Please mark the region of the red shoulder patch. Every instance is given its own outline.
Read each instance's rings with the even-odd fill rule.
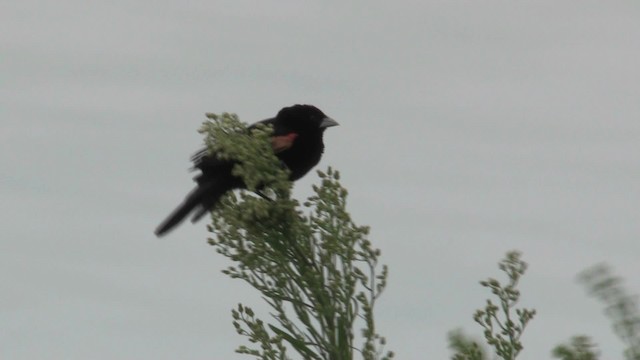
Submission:
[[[278,153],[284,151],[292,147],[294,141],[298,135],[297,133],[290,133],[285,135],[279,136],[273,136],[271,139],[272,146],[274,153]]]

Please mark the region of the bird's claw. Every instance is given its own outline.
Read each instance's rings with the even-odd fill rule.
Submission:
[[[269,197],[261,191],[260,190],[256,190],[255,193],[259,196],[268,201],[274,202],[274,200]]]

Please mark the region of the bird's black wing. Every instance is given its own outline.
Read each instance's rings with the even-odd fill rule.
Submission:
[[[211,171],[219,167],[226,167],[230,164],[228,160],[221,160],[217,157],[212,155],[207,147],[204,147],[196,152],[191,158],[194,165],[192,170],[198,169],[202,170],[206,169]],[[251,125],[247,128],[250,130],[254,129],[258,124],[271,125],[273,129],[273,133],[272,135],[274,138],[292,133],[291,130],[275,118],[267,118],[269,119],[262,120]],[[281,141],[276,140],[274,143],[274,151],[278,152],[279,148],[283,146]]]
[[[269,118],[255,123],[249,126],[248,129],[251,130],[255,128],[258,124],[271,125],[273,129],[272,136],[280,136],[285,135],[292,132],[292,130],[286,126],[283,122],[276,118]]]

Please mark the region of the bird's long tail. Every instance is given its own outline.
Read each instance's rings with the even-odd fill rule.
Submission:
[[[184,201],[156,228],[155,232],[156,236],[160,237],[164,235],[180,223],[195,209],[199,207],[197,214],[199,219],[201,217],[213,206],[225,191],[216,191],[214,184],[201,184],[186,196]]]

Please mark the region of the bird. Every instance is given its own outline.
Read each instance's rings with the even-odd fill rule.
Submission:
[[[308,173],[312,168],[318,164],[324,151],[323,134],[327,128],[339,125],[335,120],[327,116],[315,106],[298,104],[282,108],[275,117],[266,119],[249,126],[249,131],[259,124],[272,125],[271,144],[274,153],[280,161],[289,171],[289,181],[296,181]],[[194,165],[193,169],[198,169],[201,173],[193,179],[198,185],[187,195],[183,201],[155,230],[156,236],[160,237],[165,235],[179,224],[193,212],[191,221],[195,223],[205,214],[214,208],[223,195],[232,190],[246,188],[242,179],[232,174],[233,167],[237,162],[233,160],[222,159],[205,148],[195,153],[192,157]]]

